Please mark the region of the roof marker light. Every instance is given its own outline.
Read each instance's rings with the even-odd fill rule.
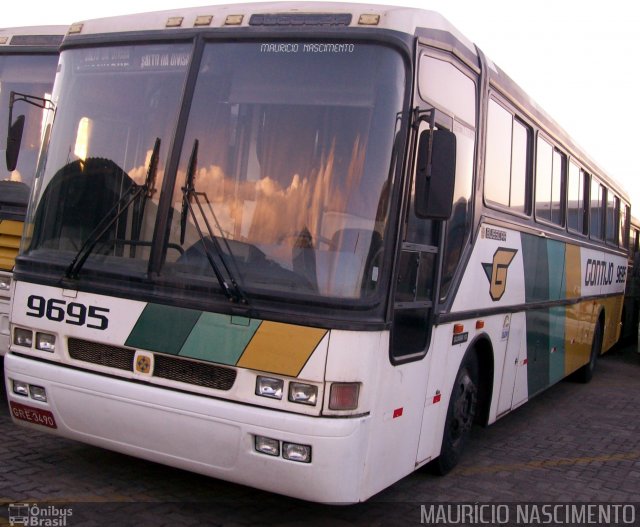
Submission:
[[[213,16],[211,15],[200,15],[202,16],[197,16],[194,22],[194,27],[210,26],[213,20]]]
[[[225,25],[241,25],[244,17],[244,15],[228,15],[225,20]]]
[[[367,25],[371,26],[378,25],[380,20],[380,15],[376,14],[361,14],[359,18],[358,24],[361,25]]]
[[[7,44],[8,40],[8,37],[0,37],[0,45],[2,45]]]
[[[167,21],[165,27],[170,28],[179,27],[181,26],[184,19],[183,17],[171,17],[167,19]]]
[[[68,30],[68,34],[78,34],[82,32],[83,28],[83,24],[81,23],[75,23],[70,26]]]

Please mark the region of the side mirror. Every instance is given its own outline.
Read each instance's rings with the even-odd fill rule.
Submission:
[[[8,171],[13,171],[16,169],[23,133],[25,121],[25,115],[19,115],[13,123],[9,127],[7,139],[6,158],[6,163]]]
[[[456,137],[454,133],[445,129],[438,129],[434,131],[426,130],[420,136],[418,144],[415,183],[415,215],[421,218],[447,220],[451,215],[455,181],[456,153]]]

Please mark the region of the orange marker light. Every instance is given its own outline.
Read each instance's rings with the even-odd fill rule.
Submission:
[[[453,327],[453,333],[456,334],[460,334],[464,332],[464,325],[462,324],[455,324]]]

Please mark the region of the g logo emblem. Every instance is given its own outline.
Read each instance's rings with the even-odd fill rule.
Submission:
[[[141,352],[137,352],[134,359],[134,372],[146,375],[150,374],[152,370],[153,360],[153,355],[147,353]]]
[[[494,254],[492,263],[483,263],[483,268],[490,284],[490,296],[493,301],[497,301],[501,299],[505,292],[507,283],[508,269],[518,250],[506,248],[499,248]]]

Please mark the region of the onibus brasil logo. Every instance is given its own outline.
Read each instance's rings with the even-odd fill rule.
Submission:
[[[505,248],[501,247],[495,251],[492,263],[482,263],[483,268],[490,284],[490,288],[489,293],[493,301],[499,301],[505,293],[509,266],[517,253],[516,249]]]
[[[61,507],[53,505],[49,505],[43,506],[35,504],[23,503],[13,503],[8,505],[9,525],[13,527],[15,526],[52,527],[63,527],[69,525],[68,518],[72,516],[72,509],[68,507]]]

